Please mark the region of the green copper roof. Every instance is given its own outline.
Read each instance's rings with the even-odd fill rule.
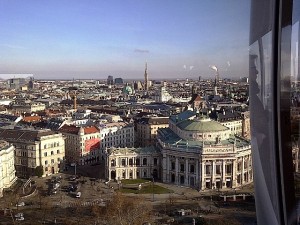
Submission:
[[[177,126],[182,130],[191,131],[195,131],[203,133],[210,132],[215,132],[228,130],[230,128],[228,128],[217,122],[209,119],[204,119],[200,118],[202,119],[188,120],[186,120],[178,123]]]

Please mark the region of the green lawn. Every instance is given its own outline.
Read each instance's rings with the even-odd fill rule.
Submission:
[[[125,184],[141,184],[147,182],[149,182],[149,180],[143,179],[125,179],[120,181],[122,182],[120,183]]]
[[[125,193],[145,194],[153,194],[151,193],[158,194],[162,194],[173,193],[173,191],[169,189],[156,185],[154,183],[153,187],[152,184],[148,184],[150,185],[144,186],[143,185],[141,190],[139,190],[135,188],[121,188],[120,192]]]

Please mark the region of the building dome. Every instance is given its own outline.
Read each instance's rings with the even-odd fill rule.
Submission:
[[[132,95],[133,93],[133,91],[131,87],[127,84],[124,88],[123,87],[122,93],[128,95]]]
[[[196,117],[195,119],[189,120],[185,120],[181,122],[180,122],[176,125],[182,130],[188,131],[201,133],[214,132],[225,131],[229,129],[216,121],[209,119],[211,118],[201,117]]]

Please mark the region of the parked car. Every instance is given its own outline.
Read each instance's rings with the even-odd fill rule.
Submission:
[[[25,206],[25,202],[19,202],[15,205],[18,207],[20,207]]]
[[[18,221],[23,221],[24,219],[24,217],[18,217],[14,219]]]
[[[15,216],[15,218],[24,217],[24,214],[22,213],[17,213]]]
[[[77,192],[76,197],[76,198],[80,198],[81,196],[81,192]]]
[[[72,176],[68,179],[71,181],[75,181],[76,180],[76,176]]]

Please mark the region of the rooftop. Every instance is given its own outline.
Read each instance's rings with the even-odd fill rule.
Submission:
[[[176,134],[169,128],[160,128],[158,131],[158,139],[164,144],[171,147],[181,149],[186,149],[186,151],[196,152],[199,153],[202,151],[203,145],[206,146],[232,146],[235,144],[236,147],[239,148],[250,146],[250,141],[238,136],[232,136],[229,138],[225,140],[221,140],[219,144],[217,144],[213,141],[192,140],[186,140],[181,138]]]
[[[45,136],[58,134],[50,130],[22,130],[4,129],[0,129],[0,139],[3,139],[7,141],[11,141],[16,142],[20,141],[25,142],[31,142],[38,141],[40,138]]]
[[[177,125],[181,130],[192,131],[196,131],[201,133],[212,132],[225,131],[230,129],[217,122],[213,120],[208,119],[210,118],[197,117],[197,118],[189,120],[185,120],[178,123]]]

